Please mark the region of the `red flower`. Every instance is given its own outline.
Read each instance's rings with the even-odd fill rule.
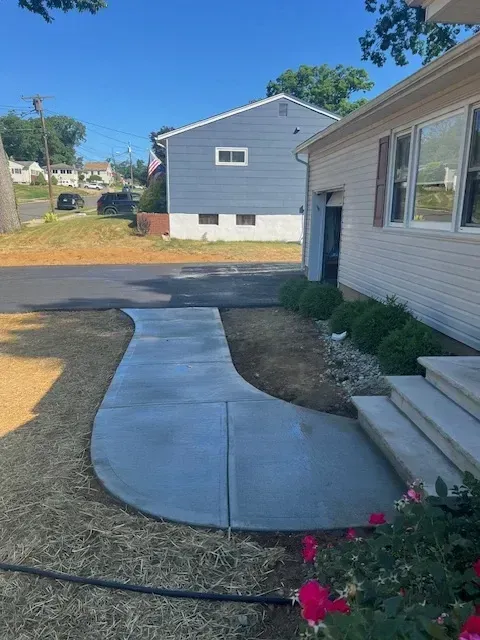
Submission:
[[[303,538],[302,542],[303,546],[312,547],[317,547],[318,545],[317,541],[315,537],[311,535],[308,535]]]
[[[303,547],[302,550],[302,554],[303,560],[307,563],[314,563],[316,556],[316,552],[318,545],[316,539],[312,536],[308,535],[303,538],[302,543]]]
[[[412,488],[410,488],[407,492],[407,497],[414,502],[418,503],[421,502],[422,497],[420,493],[416,491]]]
[[[348,604],[346,599],[340,598],[332,602],[333,601],[327,600],[326,607],[328,612],[338,612],[344,614],[350,614],[350,608]]]
[[[473,564],[473,568],[477,576],[480,577],[480,559],[477,559],[475,563]]]
[[[302,556],[305,563],[314,563],[316,556],[316,547],[304,547],[302,550]]]
[[[305,604],[302,609],[301,615],[307,622],[309,626],[314,627],[318,625],[318,623],[324,620],[326,613],[325,605],[324,602],[320,602],[310,601]]]
[[[470,616],[466,621],[463,627],[459,640],[480,640],[480,616]]]
[[[298,599],[301,605],[304,606],[309,602],[322,603],[328,598],[329,594],[329,589],[321,586],[319,582],[315,580],[311,580],[303,585],[300,589],[298,595]]]
[[[348,540],[354,540],[357,536],[355,529],[351,528],[347,529],[346,538]]]
[[[475,614],[478,616],[480,616],[480,604],[476,604],[475,607]]]
[[[372,513],[369,519],[369,523],[372,525],[381,525],[386,523],[385,514],[383,513]]]

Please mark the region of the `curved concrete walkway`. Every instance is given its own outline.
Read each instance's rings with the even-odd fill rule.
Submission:
[[[392,512],[393,501],[402,493],[402,485],[389,464],[371,443],[356,421],[295,406],[261,392],[246,382],[234,369],[218,309],[211,308],[188,308],[184,309],[140,309],[124,311],[135,320],[135,333],[95,419],[91,448],[92,462],[99,479],[108,491],[124,502],[152,516],[197,525],[246,530],[291,531],[337,528],[365,524],[371,511]]]

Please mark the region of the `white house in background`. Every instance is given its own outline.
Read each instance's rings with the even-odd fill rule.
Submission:
[[[459,24],[476,24],[480,23],[480,3],[476,0],[405,0],[410,7],[417,7],[425,10],[425,20],[429,22]]]
[[[10,160],[9,161],[9,167],[13,183],[19,184],[24,182],[24,167],[20,163]]]
[[[97,175],[101,178],[102,182],[109,186],[114,180],[114,173],[111,166],[109,162],[87,162],[84,167],[79,172],[85,176],[85,182],[88,182],[93,175]]]
[[[419,319],[457,342],[450,341],[452,350],[469,351],[467,347],[480,351],[480,34],[477,34],[349,115],[299,145],[295,152],[308,154],[308,206],[305,218],[304,264],[309,280],[335,280],[347,297],[397,295]],[[443,6],[469,4],[456,0]]]
[[[62,163],[51,165],[51,170],[52,174],[57,180],[57,185],[65,186],[78,187],[79,181],[79,174],[77,169],[73,166]]]
[[[22,171],[20,175],[17,170],[11,177],[15,176],[14,182],[20,182],[26,184],[31,184],[41,174],[46,178],[45,172],[41,166],[35,161],[28,161],[14,160],[15,164],[22,166]],[[18,166],[14,168],[18,170]],[[17,179],[20,177],[22,179]]]

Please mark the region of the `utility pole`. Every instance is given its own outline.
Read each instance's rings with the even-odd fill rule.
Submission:
[[[47,171],[50,203],[52,212],[55,212],[55,205],[53,191],[51,168],[48,144],[48,139],[45,120],[43,110],[43,100],[46,99],[53,98],[53,96],[41,96],[37,94],[36,96],[22,96],[22,100],[31,100],[36,113],[38,113],[40,117],[43,133]]]
[[[132,191],[134,186],[133,181],[133,167],[132,154],[132,150],[130,142],[128,144],[128,149],[130,164],[130,168],[131,186]]]

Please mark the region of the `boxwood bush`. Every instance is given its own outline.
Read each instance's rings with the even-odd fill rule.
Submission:
[[[408,321],[412,317],[407,310],[406,305],[397,301],[395,297],[387,298],[386,303],[374,305],[354,321],[352,329],[352,338],[357,347],[361,350],[368,353],[376,354],[383,339],[397,329],[401,329]]]
[[[417,363],[417,359],[422,356],[437,356],[442,354],[442,348],[440,342],[431,328],[412,318],[403,327],[392,332],[382,340],[377,354],[383,373],[390,375],[417,375],[422,373],[422,367]]]
[[[332,285],[317,283],[311,283],[303,292],[300,298],[299,305],[299,309],[301,314],[306,317],[311,317],[318,320],[328,320],[334,311],[343,301],[343,296],[340,290]]]
[[[308,280],[304,278],[293,278],[295,279],[290,279],[283,283],[280,289],[279,296],[280,304],[286,309],[294,311],[298,311],[300,298],[302,294],[309,284]]]
[[[379,304],[375,299],[367,299],[365,300],[345,301],[335,309],[330,319],[330,328],[333,333],[342,333],[346,331],[351,334],[353,324],[357,318],[374,306]]]

